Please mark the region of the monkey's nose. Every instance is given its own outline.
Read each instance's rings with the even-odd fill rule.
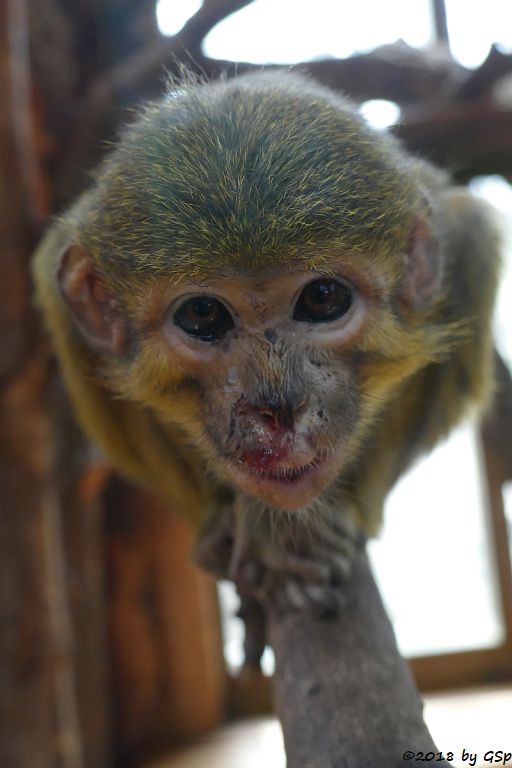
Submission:
[[[263,401],[253,406],[255,412],[268,428],[274,429],[279,428],[286,430],[290,430],[295,427],[297,419],[304,410],[307,404],[307,398],[302,399],[297,405],[288,402],[271,398],[268,398]]]

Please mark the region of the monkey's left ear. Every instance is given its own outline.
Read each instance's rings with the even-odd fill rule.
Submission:
[[[439,241],[432,230],[429,220],[422,218],[416,222],[410,234],[405,254],[405,267],[400,286],[400,296],[411,308],[420,308],[427,305],[435,296],[440,288],[443,268],[443,259]]]
[[[61,293],[69,308],[78,329],[89,347],[100,355],[114,357],[122,355],[126,350],[128,343],[128,337],[126,321],[114,305],[102,279],[94,270],[94,263],[86,250],[78,245],[71,245],[64,253],[57,275]]]

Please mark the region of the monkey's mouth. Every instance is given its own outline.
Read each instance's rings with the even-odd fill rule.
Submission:
[[[315,457],[309,461],[295,466],[280,465],[276,466],[262,466],[260,462],[246,461],[239,459],[229,463],[229,473],[234,484],[245,493],[275,507],[291,510],[302,508],[312,503],[325,488],[328,471],[325,460]]]
[[[239,466],[241,465],[246,472],[254,477],[286,485],[291,484],[304,479],[312,471],[319,466],[320,461],[313,461],[300,466],[291,468],[285,467],[277,469],[268,469],[257,467],[245,462],[240,461]]]

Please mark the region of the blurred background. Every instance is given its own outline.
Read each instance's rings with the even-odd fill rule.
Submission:
[[[140,103],[161,93],[166,71],[175,72],[180,62],[210,77],[269,65],[295,66],[323,83],[352,96],[371,125],[395,132],[409,148],[445,168],[496,207],[504,225],[506,261],[495,321],[496,344],[501,356],[495,407],[483,425],[469,421],[402,480],[389,498],[383,535],[370,545],[372,562],[403,653],[409,659],[418,683],[427,696],[427,720],[441,749],[452,750],[459,744],[474,749],[512,748],[509,723],[512,712],[512,598],[511,570],[512,470],[512,8],[509,0],[314,0],[29,0],[6,0],[0,7],[0,684],[0,766],[7,768],[137,766],[214,733],[198,750],[163,759],[158,766],[284,766],[278,725],[261,717],[270,714],[271,651],[265,652],[262,676],[241,673],[243,627],[235,616],[238,598],[229,584],[216,585],[188,562],[193,535],[174,510],[112,474],[76,429],[50,348],[33,303],[28,266],[32,250],[44,228],[89,182],[90,172]],[[253,717],[225,731],[221,725]]]

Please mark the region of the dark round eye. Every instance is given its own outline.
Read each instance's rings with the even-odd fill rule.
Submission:
[[[174,322],[188,334],[205,342],[215,342],[220,340],[234,325],[231,315],[224,305],[217,299],[210,296],[204,295],[191,298],[184,302],[174,314]]]
[[[315,323],[334,321],[348,312],[352,305],[353,297],[351,288],[346,284],[330,278],[320,278],[306,285],[299,297],[294,309],[293,318],[299,321]]]

